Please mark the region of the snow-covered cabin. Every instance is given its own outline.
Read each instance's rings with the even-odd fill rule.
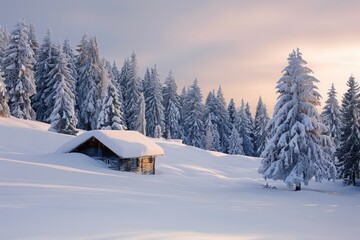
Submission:
[[[93,158],[102,160],[104,162],[112,169],[123,171],[139,172],[146,174],[155,174],[155,158],[164,154],[163,149],[150,139],[138,132],[134,131],[112,130],[96,130],[85,132],[60,147],[56,152],[61,153],[65,153],[76,152],[85,154]]]

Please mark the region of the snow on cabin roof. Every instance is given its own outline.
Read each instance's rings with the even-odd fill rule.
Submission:
[[[123,158],[133,158],[143,156],[156,156],[163,155],[164,153],[163,149],[150,139],[146,137],[140,133],[135,131],[115,130],[94,130],[85,132],[78,136],[74,138],[55,151],[58,153],[66,153],[70,152],[77,147],[92,137],[94,137],[105,145],[117,155]]]

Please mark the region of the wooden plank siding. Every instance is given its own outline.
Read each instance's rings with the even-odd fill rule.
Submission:
[[[133,172],[137,172],[145,174],[155,174],[155,156],[145,156],[134,158],[123,158],[116,154],[96,138],[92,137],[86,141],[71,151],[71,152],[75,152],[84,154],[96,159],[102,160],[106,164],[107,164],[109,168],[115,170]]]

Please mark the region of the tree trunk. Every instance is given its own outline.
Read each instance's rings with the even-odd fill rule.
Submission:
[[[301,189],[301,183],[296,183],[296,186],[295,191],[300,191]]]

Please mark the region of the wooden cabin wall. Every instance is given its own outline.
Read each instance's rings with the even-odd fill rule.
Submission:
[[[151,156],[135,158],[122,158],[116,154],[97,139],[94,137],[92,137],[79,146],[70,152],[76,152],[85,154],[93,158],[101,160],[106,164],[107,164],[109,168],[115,170],[133,172],[137,172],[145,174],[155,174],[155,157]]]

